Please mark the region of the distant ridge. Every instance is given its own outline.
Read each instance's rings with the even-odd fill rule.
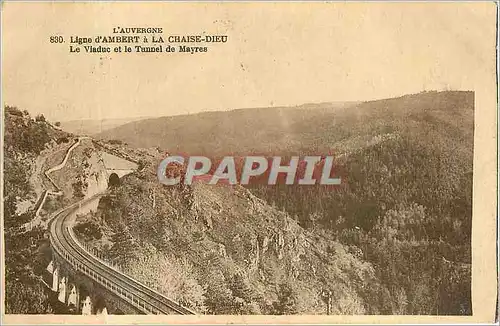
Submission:
[[[280,107],[245,109],[237,109],[229,111],[211,111],[194,114],[145,119],[131,122],[104,131],[94,136],[100,139],[107,140],[120,140],[134,147],[143,148],[159,147],[163,150],[213,155],[260,153],[306,152],[343,148],[348,143],[358,141],[364,137],[380,134],[384,134],[404,129],[412,129],[415,133],[424,125],[433,124],[438,132],[443,131],[447,128],[450,133],[465,133],[468,138],[472,131],[468,123],[473,119],[473,92],[459,91],[436,92],[432,91],[398,97],[389,99],[360,102],[309,103],[293,107]]]
[[[100,119],[81,119],[77,120],[61,121],[61,128],[66,131],[74,134],[83,135],[88,135],[88,136],[100,133],[110,129],[112,129],[124,124],[135,121],[144,119],[147,117],[137,117],[133,118],[107,119],[98,120]]]

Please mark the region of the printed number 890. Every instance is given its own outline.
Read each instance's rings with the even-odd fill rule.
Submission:
[[[62,36],[51,36],[50,39],[50,43],[63,43],[64,41]]]

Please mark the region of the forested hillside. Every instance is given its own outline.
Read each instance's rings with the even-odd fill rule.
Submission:
[[[6,313],[29,314],[52,313],[58,302],[51,301],[41,280],[41,274],[46,265],[45,253],[48,249],[43,230],[36,228],[26,233],[18,234],[14,232],[18,227],[34,218],[36,205],[39,200],[40,190],[34,188],[34,183],[30,181],[38,167],[39,159],[45,150],[51,152],[51,148],[69,144],[68,134],[59,130],[46,121],[42,114],[32,119],[27,111],[22,111],[14,107],[6,106],[4,110],[4,199],[4,210],[3,218],[5,234],[5,277]]]
[[[462,315],[471,314],[471,243],[474,92],[427,92],[398,98],[361,103],[308,105],[295,108],[247,109],[135,121],[102,134],[108,141],[87,140],[87,145],[76,150],[65,170],[54,174],[68,197],[58,205],[68,204],[83,195],[84,182],[78,183],[81,175],[95,175],[99,163],[87,147],[119,153],[138,162],[139,170],[113,182],[101,200],[97,211],[80,217],[74,231],[80,239],[135,278],[156,288],[180,303],[201,313],[222,314],[325,314],[329,297],[333,314],[419,314]],[[74,138],[38,116],[34,119],[16,108],[5,107],[4,187],[4,225],[6,229],[6,312],[33,313],[52,312],[54,308],[37,275],[46,266],[47,248],[42,229],[16,235],[12,231],[34,217],[36,205],[44,188],[42,180],[37,179],[47,167],[56,165]],[[170,154],[205,155],[218,159],[225,155],[243,156],[253,154],[272,156],[335,155],[335,174],[342,178],[342,184],[337,187],[268,185],[256,181],[245,187],[196,183],[192,186],[164,186],[157,181],[156,168],[167,150]]]
[[[171,153],[203,154],[217,158],[229,154],[244,155],[256,153],[270,155],[323,155],[333,153],[336,157],[336,169],[343,179],[342,185],[334,189],[320,186],[267,186],[252,183],[249,187],[254,194],[293,217],[302,227],[348,246],[364,260],[373,264],[376,275],[382,285],[379,296],[383,303],[378,312],[388,314],[470,314],[472,183],[474,92],[428,92],[391,99],[360,103],[352,106],[295,110],[285,109],[254,109],[207,113],[190,116],[171,117],[135,122],[106,132],[103,137],[114,138],[139,146],[156,146]]]
[[[322,233],[310,232],[301,227],[286,213],[271,207],[241,186],[214,186],[198,183],[188,186],[165,187],[156,180],[155,165],[152,161],[142,172],[126,176],[101,199],[97,213],[81,217],[75,229],[83,241],[94,247],[109,260],[137,279],[158,288],[162,293],[200,313],[221,314],[326,314],[328,299],[321,294],[328,290],[333,291],[332,314],[355,314],[380,313],[382,308],[374,299],[382,289],[371,264],[364,261],[353,248],[328,238]]]
[[[341,187],[334,190],[320,186],[306,187],[277,187],[255,186],[252,190],[259,196],[284,209],[297,218],[301,224],[309,228],[325,230],[333,239],[360,248],[364,259],[374,264],[381,281],[387,288],[386,296],[392,304],[387,307],[386,313],[394,313],[394,303],[403,300],[406,304],[401,314],[470,314],[472,190],[473,130],[474,95],[470,91],[421,94],[394,99],[364,103],[343,118],[341,124],[333,123],[329,134],[342,134],[346,137],[333,141],[333,151],[340,154],[336,161],[344,181]],[[317,135],[327,134],[329,129],[324,126]]]

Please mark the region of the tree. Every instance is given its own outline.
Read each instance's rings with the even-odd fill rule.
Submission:
[[[62,136],[64,137],[61,137],[57,138],[56,142],[59,144],[64,143],[68,143],[69,141],[68,137]]]
[[[76,198],[83,198],[85,195],[83,190],[84,186],[83,182],[80,180],[78,180],[72,184],[73,189],[73,193]]]
[[[110,254],[111,258],[115,260],[119,265],[125,265],[128,261],[136,256],[136,243],[129,230],[123,223],[118,223],[116,232],[112,237],[113,244],[110,250]]]
[[[35,121],[40,122],[45,122],[46,120],[43,114],[40,114],[35,117]]]
[[[46,263],[39,254],[39,250],[37,246],[30,246],[34,240],[43,237],[43,231],[39,229],[34,229],[33,231],[23,234],[14,235],[14,236],[6,234],[5,241],[5,247],[6,251],[5,260],[5,301],[7,313],[26,314],[41,314],[49,312],[49,301],[43,286],[35,272],[41,265],[46,266]]]
[[[56,123],[55,121],[55,126],[60,127],[61,126],[61,122],[57,121]]]
[[[137,170],[139,170],[139,171],[143,169],[147,164],[147,161],[142,159],[141,158],[138,162]]]
[[[203,287],[199,284],[194,275],[193,269],[187,260],[177,258],[173,256],[168,257],[154,251],[152,251],[131,261],[128,268],[128,273],[133,277],[154,288],[175,300],[185,307],[191,308],[200,313],[205,312],[206,308],[204,305],[205,300]]]
[[[287,282],[283,282],[285,283],[280,284],[278,292],[278,300],[273,303],[274,311],[275,309],[275,314],[282,315],[298,314],[298,310],[299,298],[297,292],[293,287],[291,283]]]
[[[255,296],[253,291],[248,283],[248,281],[241,273],[237,273],[232,276],[230,283],[230,288],[234,297],[240,298],[245,302],[249,303],[252,302]]]
[[[14,280],[6,278],[6,295],[5,306],[7,314],[45,314],[48,310],[48,297],[44,292],[44,288],[35,280]]]
[[[234,305],[235,301],[231,291],[228,287],[225,279],[222,273],[218,270],[211,270],[207,270],[208,274],[207,280],[205,305],[207,306],[209,313],[218,314],[232,314],[234,311]]]
[[[77,234],[81,234],[87,239],[92,239],[92,240],[96,239],[98,240],[102,238],[102,232],[99,225],[93,221],[87,221],[89,222],[85,222],[77,224],[74,228],[74,229]]]
[[[23,116],[23,112],[16,107],[6,106],[5,107],[5,112],[14,115],[19,116]]]

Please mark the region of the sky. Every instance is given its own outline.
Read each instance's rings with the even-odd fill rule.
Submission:
[[[305,103],[337,101],[358,101],[393,97],[425,90],[475,90],[479,78],[487,73],[495,59],[494,46],[489,40],[495,40],[495,3],[347,3],[147,3],[2,3],[2,99],[4,104],[26,109],[33,114],[42,113],[52,121],[176,115],[211,110],[227,110],[241,108],[297,105]],[[69,53],[70,36],[112,35],[112,28],[117,27],[163,27],[163,36],[209,34],[228,35],[228,43],[211,45],[207,53],[193,55],[184,53],[170,54],[103,54]],[[62,35],[67,43],[51,44],[49,40],[52,35]]]

